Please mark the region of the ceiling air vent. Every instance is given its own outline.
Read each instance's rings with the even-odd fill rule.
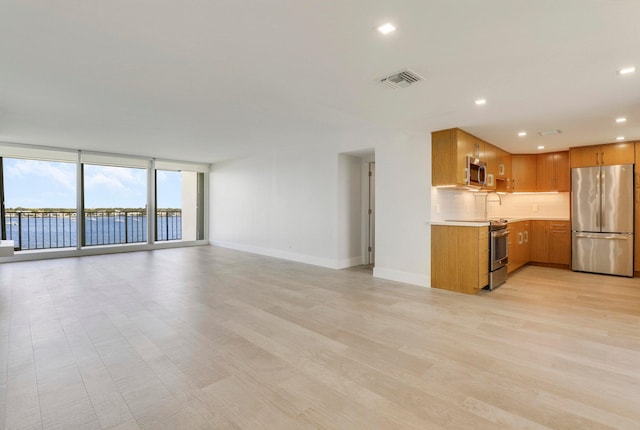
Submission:
[[[540,130],[539,135],[544,136],[550,136],[557,135],[562,133],[561,130],[557,129],[553,129],[551,130],[547,130],[541,131]]]
[[[402,88],[410,86],[412,84],[422,81],[424,78],[419,75],[415,72],[409,69],[405,69],[401,71],[386,77],[380,79],[380,82],[392,88]]]

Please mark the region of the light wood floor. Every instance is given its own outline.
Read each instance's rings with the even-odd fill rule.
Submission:
[[[212,247],[200,247],[0,265],[0,421],[6,428],[113,429],[210,429],[497,429],[640,429],[640,281],[535,267],[521,269],[496,291],[475,297],[373,279],[368,270],[331,270]]]

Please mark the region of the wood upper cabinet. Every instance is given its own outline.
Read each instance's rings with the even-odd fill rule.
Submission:
[[[498,191],[511,192],[513,183],[512,178],[512,155],[509,153],[497,147],[497,162],[496,185],[496,190]]]
[[[485,152],[485,142],[468,133],[457,128],[432,132],[432,186],[453,185],[466,185],[466,157],[470,156],[478,158],[482,158]]]
[[[535,154],[514,154],[512,157],[513,191],[522,192],[526,192],[537,191],[537,159]]]
[[[570,259],[571,237],[570,221],[533,220],[531,223],[531,261],[539,263],[547,263],[563,265],[570,265]]]
[[[498,176],[498,153],[499,149],[490,143],[484,142],[484,155],[480,158],[487,163],[487,177],[485,189],[496,190],[496,180]]]
[[[536,191],[570,191],[570,178],[569,155],[568,151],[539,154],[536,157],[537,170],[536,168]]]
[[[640,141],[636,141],[635,144],[635,168],[634,173],[635,183],[635,187],[640,187]],[[640,270],[640,266],[636,266],[639,270]],[[636,233],[640,231],[636,229]],[[638,213],[637,210],[636,213]]]
[[[554,153],[554,170],[556,181],[556,190],[562,192],[569,192],[571,185],[571,177],[570,162],[569,151],[563,151],[561,152]]]
[[[616,143],[583,147],[570,148],[571,167],[586,167],[602,165],[633,164],[635,160],[635,142],[624,142],[620,143]]]
[[[476,293],[488,284],[488,270],[489,266],[488,255],[488,226],[474,227],[433,225],[431,229],[431,287],[470,294]]]

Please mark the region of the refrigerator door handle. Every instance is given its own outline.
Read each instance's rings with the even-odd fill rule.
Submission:
[[[601,223],[600,225],[601,204],[601,193],[600,186],[601,174],[599,170],[597,174],[596,172],[596,194],[597,198],[600,198],[599,206],[597,210],[596,211],[596,227],[600,229]]]
[[[603,236],[599,235],[581,234],[576,234],[576,238],[600,239],[613,240],[629,240],[629,236],[619,235],[615,235]]]
[[[601,178],[600,203],[600,214],[601,212],[600,224],[604,231],[605,225],[605,172],[601,169],[600,174]]]

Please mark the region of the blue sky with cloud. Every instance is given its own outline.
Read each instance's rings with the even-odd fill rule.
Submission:
[[[33,208],[76,208],[76,164],[70,163],[3,158],[5,197],[5,205],[7,209],[18,207]],[[147,178],[145,169],[126,168],[105,166],[85,165],[85,208],[99,208],[118,207],[137,208],[146,206],[146,194]],[[177,172],[158,171],[157,179],[158,197],[158,208],[181,208],[181,174]]]

